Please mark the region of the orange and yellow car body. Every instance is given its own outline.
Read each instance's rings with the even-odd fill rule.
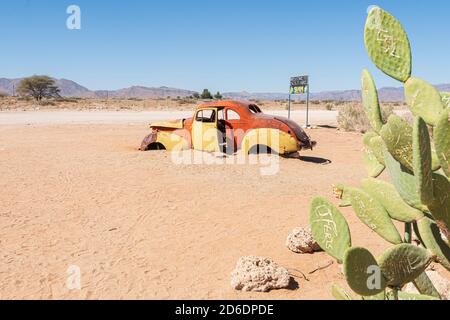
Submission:
[[[247,154],[256,149],[264,147],[278,154],[283,155],[294,153],[304,149],[312,149],[316,144],[297,123],[286,118],[264,114],[256,104],[238,101],[225,100],[227,101],[216,101],[202,104],[196,109],[192,118],[172,121],[161,121],[152,123],[150,127],[152,131],[142,142],[140,150],[147,150],[164,149],[170,151],[179,151],[193,149],[201,151],[213,152],[226,150],[233,152],[240,150]]]

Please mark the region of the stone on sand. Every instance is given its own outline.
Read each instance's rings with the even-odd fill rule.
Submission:
[[[311,228],[308,227],[304,228],[300,227],[295,229],[288,237],[286,241],[286,245],[288,249],[296,253],[305,254],[312,253],[322,250],[318,244],[314,239],[312,235]]]
[[[290,283],[290,277],[286,268],[284,268],[278,265],[269,258],[251,256],[243,257],[238,260],[236,267],[232,274],[231,284],[234,289],[244,291],[263,292],[267,292],[274,289],[279,289],[288,288]]]

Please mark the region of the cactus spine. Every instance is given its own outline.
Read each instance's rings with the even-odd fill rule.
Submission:
[[[364,136],[365,162],[370,178],[362,181],[362,189],[339,185],[334,191],[342,201],[341,206],[352,206],[358,217],[373,231],[394,245],[376,260],[367,249],[351,246],[347,223],[338,210],[321,198],[313,200],[310,217],[314,235],[322,247],[327,240],[339,245],[325,251],[343,263],[345,277],[351,289],[365,300],[389,299],[402,300],[428,300],[439,299],[439,294],[424,271],[433,260],[450,270],[450,244],[441,239],[441,231],[448,236],[450,228],[450,136],[450,93],[440,93],[432,86],[423,80],[412,77],[411,47],[406,33],[397,19],[379,7],[374,7],[369,12],[365,27],[364,41],[366,49],[372,61],[381,71],[404,84],[406,101],[415,117],[414,126],[410,126],[406,121],[395,115],[391,116],[385,124],[382,119],[379,100],[375,83],[367,69],[362,71],[362,99],[365,112],[373,131]],[[337,212],[331,220],[341,232],[337,236],[324,235],[326,225],[318,215],[317,207],[328,208],[326,212]],[[368,285],[368,269],[378,269],[381,274],[381,284],[374,289]],[[402,287],[409,282],[413,282],[421,294],[415,295],[402,292]],[[344,299],[354,298],[338,287],[332,287],[335,298]],[[391,219],[405,223],[405,235],[403,240]],[[392,183],[376,179],[386,169]],[[421,242],[419,246],[410,244],[413,231]],[[434,132],[432,139],[429,133],[431,126]],[[436,171],[441,168],[446,176]]]

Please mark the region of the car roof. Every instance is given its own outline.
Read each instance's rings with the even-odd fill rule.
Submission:
[[[202,109],[209,108],[214,107],[212,108],[221,107],[231,107],[235,109],[245,111],[249,111],[249,107],[252,103],[247,102],[245,101],[225,100],[219,100],[217,101],[207,102],[200,105],[199,105],[197,109]]]

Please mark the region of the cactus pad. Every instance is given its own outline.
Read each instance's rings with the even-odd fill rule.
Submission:
[[[439,227],[437,225],[434,221],[426,217],[418,221],[417,225],[421,240],[426,248],[428,248],[431,252],[437,256],[437,260],[448,270],[450,271],[450,248],[442,238]]]
[[[434,133],[434,141],[436,149],[437,156],[439,159],[441,166],[447,177],[450,177],[450,108],[443,112],[440,118],[437,123]]]
[[[346,192],[346,188],[348,188],[343,184],[335,184],[337,185],[333,185],[333,192],[336,197],[337,198],[341,200],[339,207],[347,207],[351,206],[351,200],[348,194],[348,192]]]
[[[380,164],[385,165],[384,159],[384,155],[383,153],[386,148],[383,140],[381,136],[377,136],[370,139],[369,144],[373,153]]]
[[[440,116],[444,109],[444,106],[442,102],[442,97],[435,87],[420,79],[416,78],[410,78],[405,85],[405,93],[406,101],[412,112],[416,116],[420,116],[430,125],[435,126],[439,120]]]
[[[347,250],[344,259],[343,270],[348,284],[353,291],[363,296],[374,296],[384,291],[387,285],[386,281],[380,271],[380,269],[376,260],[370,252],[364,248],[354,247]],[[378,271],[378,275],[373,273]],[[378,280],[376,276],[380,276]]]
[[[368,174],[369,177],[371,177],[375,178],[381,175],[385,168],[384,164],[380,163],[377,158],[375,153],[371,147],[371,146],[365,144],[364,151],[363,159],[364,165]]]
[[[375,179],[370,178],[363,180],[362,185],[363,190],[369,194],[381,203],[388,213],[391,218],[401,222],[410,223],[418,220],[424,217],[423,213],[420,211],[411,207],[404,202],[393,185],[384,181]]]
[[[349,228],[347,222],[341,213],[335,206],[325,199],[319,197],[312,200],[310,207],[310,223],[314,239],[316,240],[320,247],[330,255],[337,259],[338,263],[342,263],[344,256],[346,250],[351,247],[351,238]]]
[[[444,108],[450,108],[450,92],[445,92],[441,93],[442,100]]]
[[[430,138],[427,125],[423,119],[418,116],[415,120],[413,130],[413,153],[414,175],[416,179],[416,188],[420,194],[420,198],[423,204],[428,205],[432,203],[434,199],[433,189],[432,168],[432,155]]]
[[[419,195],[415,187],[415,178],[409,170],[408,170],[393,158],[389,152],[384,151],[386,167],[389,173],[392,183],[403,200],[409,205],[421,211],[427,211],[428,209],[422,203]]]
[[[419,294],[413,294],[400,291],[398,293],[398,300],[403,301],[407,301],[411,300],[412,301],[416,300],[418,301],[437,300],[441,300],[439,299],[431,296]],[[395,300],[394,295],[392,291],[389,291],[386,296],[387,300]]]
[[[333,284],[332,287],[332,294],[335,299],[339,301],[343,301],[354,300],[354,299],[351,294],[339,286],[335,284]]]
[[[410,77],[412,68],[410,43],[406,34],[399,21],[387,12],[378,7],[374,7],[369,13],[365,27],[365,43],[366,49],[370,57],[377,67],[390,76],[399,81],[404,82]]]
[[[447,233],[450,229],[450,183],[448,179],[444,176],[440,174],[433,174],[434,188],[434,195],[435,197],[433,203],[428,206],[429,210],[441,229],[445,229]]]
[[[391,115],[388,120],[387,124],[383,126],[381,132],[381,136],[388,150],[392,155],[395,159],[408,169],[413,171],[413,162],[412,147],[413,137],[412,139],[413,132],[413,128],[404,120],[400,117],[396,115]]]
[[[357,188],[347,188],[351,201],[352,206],[356,214],[362,222],[388,242],[395,244],[399,244],[402,243],[402,239],[387,212],[379,202],[371,196],[362,190]]]
[[[362,101],[365,112],[370,124],[374,131],[379,133],[383,125],[382,116],[380,108],[377,90],[375,83],[371,75],[368,70],[363,70],[362,77]]]
[[[390,287],[397,288],[401,287],[406,284],[413,281],[425,271],[428,266],[435,258],[430,251],[410,244],[400,244],[386,251],[378,260],[382,273],[387,280]]]
[[[426,272],[424,272],[414,280],[413,283],[416,288],[419,292],[420,294],[429,296],[434,297],[441,300],[441,296],[428,276]]]

